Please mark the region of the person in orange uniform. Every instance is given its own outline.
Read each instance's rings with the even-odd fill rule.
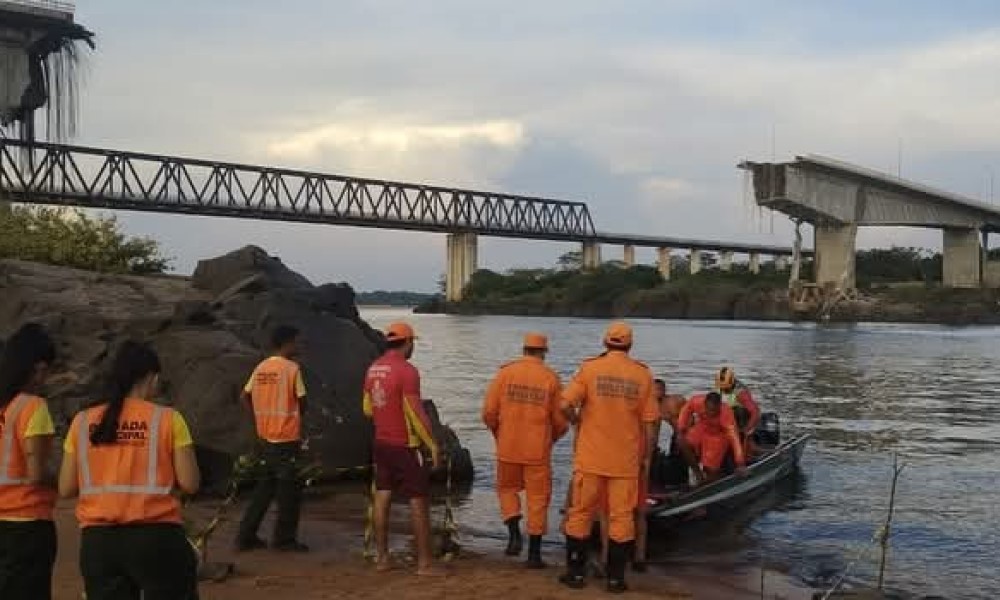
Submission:
[[[52,514],[56,496],[53,477],[47,472],[47,462],[51,452],[54,435],[54,426],[45,399],[33,394],[44,381],[49,367],[55,359],[55,346],[41,325],[27,324],[13,334],[0,357],[0,598],[7,600],[50,600],[52,570],[56,555],[57,539]]]
[[[502,517],[510,532],[506,555],[517,556],[523,550],[520,523],[522,515],[519,493],[525,491],[528,516],[529,549],[527,563],[528,568],[545,568],[541,553],[542,536],[547,532],[547,515],[552,493],[551,446],[566,433],[569,425],[560,407],[561,383],[558,376],[544,362],[548,346],[546,335],[528,332],[523,339],[523,356],[503,366],[488,388],[482,412],[483,421],[495,437],[497,461],[497,490]]]
[[[711,392],[705,395],[696,395],[686,402],[681,412],[678,422],[680,437],[701,465],[691,465],[702,469],[704,475],[698,479],[709,482],[719,478],[727,455],[731,452],[738,470],[742,472],[746,464],[744,450],[738,432],[732,409],[723,403],[720,395],[716,392]]]
[[[256,533],[272,501],[277,500],[277,512],[271,545],[276,551],[305,552],[309,548],[296,539],[301,506],[302,483],[299,477],[297,464],[301,449],[301,424],[306,405],[306,391],[300,366],[296,361],[299,351],[300,332],[296,328],[283,325],[276,328],[272,335],[273,354],[257,366],[243,389],[243,398],[253,411],[257,434],[263,444],[263,470],[240,524],[236,545],[237,551],[246,551],[266,547],[265,543]]]
[[[426,447],[430,453],[433,467],[438,468],[441,463],[439,448],[433,436],[431,423],[422,405],[419,372],[409,361],[414,351],[415,332],[407,323],[398,322],[390,325],[385,332],[387,351],[369,367],[364,386],[363,411],[374,422],[373,459],[375,470],[374,526],[377,556],[376,567],[380,572],[392,569],[388,546],[388,525],[391,500],[394,493],[409,500],[417,555],[417,574],[421,576],[441,576],[447,573],[433,564],[429,515],[429,476],[422,462],[420,447]]]
[[[652,376],[648,367],[629,356],[633,340],[632,328],[619,321],[608,328],[604,337],[605,353],[585,361],[564,391],[562,404],[569,420],[578,422],[570,505],[565,524],[567,559],[567,572],[559,578],[562,583],[572,588],[582,588],[585,584],[588,543],[594,517],[606,497],[608,510],[610,539],[607,569],[607,590],[618,594],[626,590],[625,569],[629,548],[635,537],[635,512],[639,497],[639,474],[646,470],[655,444],[655,424],[659,417]]]
[[[744,447],[745,453],[749,455],[753,450],[752,436],[758,425],[761,417],[760,410],[748,387],[738,380],[733,369],[727,366],[720,368],[716,375],[715,388],[722,397],[723,403],[732,408]]]
[[[148,345],[130,341],[123,343],[114,360],[105,402],[76,414],[67,433],[59,479],[59,494],[66,498],[80,495],[75,512],[82,528],[80,562],[87,600],[112,600],[141,597],[147,600],[197,600],[197,558],[182,528],[181,503],[174,490],[193,495],[199,487],[200,477],[191,436],[185,421],[177,411],[151,402],[157,393],[160,365],[157,355]]]

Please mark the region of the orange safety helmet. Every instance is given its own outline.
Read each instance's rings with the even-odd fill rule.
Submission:
[[[721,368],[716,375],[715,382],[715,388],[723,392],[729,392],[736,386],[736,379],[735,374],[732,368],[727,366]]]

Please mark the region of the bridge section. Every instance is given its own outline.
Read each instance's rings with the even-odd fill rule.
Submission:
[[[807,155],[786,163],[758,163],[745,161],[738,167],[751,172],[755,199],[758,204],[784,213],[797,221],[811,223],[815,227],[816,276],[818,284],[847,288],[855,287],[855,258],[857,227],[862,226],[905,226],[943,229],[944,284],[953,287],[976,287],[983,281],[983,249],[988,247],[988,233],[1000,231],[1000,209],[954,194],[823,156]]]
[[[596,232],[586,203],[361,178],[277,168],[46,143],[36,143],[0,138],[0,199],[15,202],[168,213],[290,221],[447,233],[447,297],[457,301],[478,265],[478,235],[582,243],[585,268],[600,266],[600,244],[624,245],[626,264],[635,264],[635,246],[658,248],[658,267],[666,278],[670,275],[670,250],[681,248],[690,251],[692,273],[701,269],[703,251],[722,252],[722,268],[732,268],[734,253],[747,253],[751,272],[759,270],[761,254],[775,256],[782,262],[796,250],[786,247]]]

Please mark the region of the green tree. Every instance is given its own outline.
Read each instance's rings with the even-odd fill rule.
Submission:
[[[557,258],[558,269],[570,271],[579,271],[582,267],[582,251],[572,251],[563,254]]]
[[[157,241],[145,237],[127,237],[114,217],[91,217],[82,211],[62,208],[15,206],[0,203],[0,258],[11,258],[109,273],[149,274],[165,272],[169,267],[170,259],[162,255]]]

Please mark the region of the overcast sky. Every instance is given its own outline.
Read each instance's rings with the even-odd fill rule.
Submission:
[[[895,173],[902,145],[902,176],[989,201],[990,173],[996,171],[995,195],[1000,204],[1000,3],[993,0],[688,1],[504,0],[171,1],[77,0],[77,20],[97,33],[98,50],[87,59],[77,143],[152,152],[267,164],[588,201],[597,229],[616,232],[790,244],[792,230],[783,215],[761,215],[750,206],[742,173],[734,167],[742,158],[787,160],[798,154],[819,153]],[[299,224],[122,214],[128,232],[160,238],[179,272],[189,272],[196,261],[252,242],[262,246],[316,282],[348,281],[358,289],[433,290],[444,267],[445,242],[442,235]],[[482,240],[480,266],[499,269],[550,264],[571,245],[510,240]],[[861,245],[940,245],[939,233],[916,230],[866,230],[859,236]],[[621,258],[620,248],[604,247],[604,258]]]

